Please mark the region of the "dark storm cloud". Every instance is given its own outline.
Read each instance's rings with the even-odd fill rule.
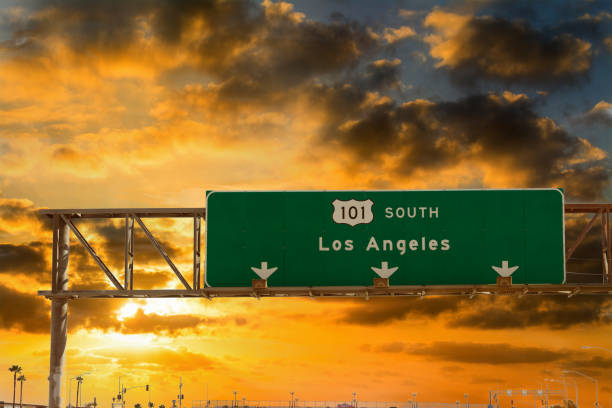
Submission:
[[[96,290],[115,289],[111,281],[83,247],[79,243],[71,246],[69,277],[69,286],[71,290]],[[139,257],[135,257],[134,266],[134,289],[168,288],[167,283],[172,281],[179,282],[176,276],[157,251],[153,248],[141,252]],[[108,252],[102,253],[99,249],[110,250],[105,244],[98,243],[93,246],[103,261],[119,281],[123,284],[124,272],[123,245],[120,252],[112,253]],[[160,266],[168,270],[155,271],[143,267],[143,265],[150,266]],[[188,271],[182,274],[189,280]],[[150,254],[150,258],[142,254]]]
[[[51,244],[35,241],[25,244],[0,244],[0,274],[19,274],[31,277],[42,283],[49,283],[51,267]],[[74,221],[88,241],[119,280],[122,281],[124,266],[124,252],[125,232],[123,226],[116,226],[108,220],[94,222]],[[156,265],[167,266],[164,260],[141,230],[136,226],[135,235],[135,274],[134,283],[136,289],[148,289],[162,286],[167,282],[176,278],[168,266],[165,272],[142,269],[143,265]],[[69,284],[71,289],[80,290],[109,289],[111,284],[104,273],[81,244],[71,234]],[[0,206],[0,218],[16,222],[22,221],[38,224],[40,219],[34,210],[24,209],[16,205],[10,206]],[[159,238],[167,235],[155,233],[155,227],[149,226],[149,228],[175,262],[180,261],[181,249],[168,240]],[[84,224],[99,237],[93,237],[85,231]],[[51,239],[51,230],[49,226],[49,230],[42,229]]]
[[[97,251],[104,253],[103,260],[108,265],[112,265],[116,268],[123,270],[125,253],[125,227],[123,223],[115,223],[109,220],[101,221],[80,221],[74,224],[82,231],[86,228],[98,237],[96,239],[85,237]],[[135,266],[154,264],[165,265],[165,261],[137,223],[135,221],[134,232],[134,260]],[[182,252],[180,247],[172,243],[171,239],[173,234],[165,230],[161,233],[156,231],[157,227],[150,220],[144,219],[143,221],[151,233],[162,246],[168,255],[176,263]],[[84,259],[85,263],[93,264],[90,260]],[[161,222],[174,222],[171,220],[165,220]]]
[[[104,53],[121,52],[145,39],[152,39],[168,49],[182,49],[191,56],[186,65],[198,68],[222,81],[238,77],[252,80],[278,89],[308,80],[315,76],[340,71],[357,63],[364,53],[376,47],[379,42],[362,24],[339,17],[330,22],[320,22],[309,20],[291,10],[288,4],[263,4],[253,1],[223,1],[219,0],[199,1],[140,0],[127,2],[114,1],[91,4],[78,1],[40,1],[37,12],[12,24],[14,34],[12,42],[16,48],[44,49],[46,40],[53,35],[63,37],[77,52],[96,51]],[[138,48],[151,53],[150,47],[144,45]]]
[[[207,72],[215,74],[220,80],[229,80],[233,78],[247,78],[259,83],[265,83],[267,87],[283,87],[304,81],[315,75],[328,73],[343,69],[359,59],[362,52],[373,47],[376,42],[363,25],[343,19],[337,19],[329,24],[307,20],[297,16],[280,4],[262,5],[256,2],[246,1],[227,2],[223,1],[193,2],[184,1],[159,3],[154,5],[153,29],[162,42],[194,50],[195,63]],[[185,41],[185,35],[193,29],[193,23],[203,20],[203,30],[194,38]]]
[[[507,296],[482,296],[472,299],[458,297],[396,298],[372,299],[366,303],[347,307],[338,322],[344,323],[370,326],[388,324],[396,320],[419,319],[440,319],[449,327],[477,328],[486,330],[519,329],[537,326],[560,330],[583,324],[612,324],[612,302],[602,297],[579,296],[571,298],[563,296],[538,296],[518,298]]]
[[[117,51],[123,49],[126,45],[135,40],[139,28],[136,23],[138,18],[151,12],[150,2],[138,0],[128,2],[114,1],[97,2],[89,4],[76,0],[52,0],[36,2],[32,15],[12,19],[10,26],[13,31],[13,40],[6,45],[14,44],[15,48],[41,53],[48,52],[45,43],[46,39],[53,35],[63,36],[69,43],[73,47],[79,51],[85,51],[94,47],[106,51]]]
[[[425,25],[434,29],[436,35],[428,37],[431,48],[431,56],[440,60],[439,65],[447,68],[455,78],[464,82],[472,83],[484,78],[513,82],[516,81],[543,84],[558,84],[583,77],[590,71],[592,55],[591,44],[566,33],[556,34],[536,29],[524,20],[509,20],[499,17],[464,17],[452,20],[457,29],[448,30],[449,18],[453,15],[435,9],[426,19]]]
[[[595,356],[587,359],[583,358],[574,358],[567,361],[564,365],[565,367],[578,370],[599,370],[597,369],[609,370],[612,366],[612,358],[607,356],[605,357],[599,356]]]
[[[177,279],[173,272],[169,270],[165,272],[147,271],[140,270],[134,274],[134,288],[143,289],[165,288],[169,286],[165,285],[170,281],[176,280]]]
[[[319,75],[337,72],[349,68],[358,62],[364,53],[373,48],[377,44],[364,25],[348,21],[324,23],[307,20],[297,22],[282,14],[268,18],[266,29],[258,45],[237,58],[234,64],[236,71],[230,73],[247,76],[265,83],[272,87],[282,87],[288,85],[294,85]]]
[[[0,217],[9,219],[10,218],[22,218],[31,217],[34,213],[35,209],[31,202],[25,200],[5,198],[2,198],[0,202]]]
[[[44,244],[40,242],[30,242],[32,243],[22,245],[0,244],[0,274],[5,273],[13,273],[22,274],[35,277],[39,279],[44,276],[48,275],[50,270],[46,262],[46,258],[44,250]]]
[[[427,345],[407,345],[405,352],[414,355],[418,355],[439,360],[464,363],[497,365],[502,364],[535,364],[553,362],[564,359],[566,353],[562,351],[554,351],[544,348],[512,346],[514,345],[503,343],[497,343],[493,344],[483,343],[438,342],[437,342]]]
[[[466,327],[490,330],[503,329],[520,329],[528,327],[543,326],[553,329],[562,330],[581,324],[608,324],[612,323],[611,309],[612,303],[604,297],[597,297],[581,296],[570,298],[562,296],[553,296],[547,297],[537,296],[517,299],[513,298],[483,298],[479,300],[477,306],[455,316],[447,323],[451,327]]]
[[[372,90],[381,89],[395,88],[399,87],[401,70],[401,60],[397,59],[391,60],[386,60],[378,60],[368,64],[365,77],[365,87]]]
[[[578,246],[568,261],[566,266],[568,283],[601,283],[603,280],[603,273],[601,243],[601,223],[597,221]],[[573,245],[593,216],[593,214],[575,215],[570,216],[566,215],[565,224],[566,248]]]
[[[427,298],[423,299],[398,297],[399,298],[376,298],[355,307],[348,308],[344,316],[342,316],[340,321],[345,323],[363,325],[376,325],[387,324],[393,321],[406,319],[408,316],[412,316],[434,318],[445,312],[452,312],[457,311],[465,299],[457,297],[447,297]]]
[[[126,333],[160,333],[175,334],[180,331],[186,329],[194,329],[201,324],[208,320],[199,316],[187,315],[181,315],[163,316],[156,314],[145,314],[140,308],[135,315],[125,319],[122,323],[121,332]]]
[[[33,231],[42,228],[45,230],[51,230],[52,226],[52,222],[49,217],[38,215],[38,209],[29,200],[13,198],[0,198],[0,220],[8,224],[16,224],[22,226],[29,226]]]
[[[205,328],[224,326],[232,322],[237,325],[241,325],[241,318],[213,318],[202,316],[188,314],[174,315],[145,314],[140,308],[134,316],[124,319],[121,323],[120,331],[125,334],[144,333],[162,333],[172,336],[176,336],[185,330],[190,331],[198,331]]]
[[[195,315],[173,315],[145,314],[140,308],[133,316],[118,320],[117,313],[126,304],[126,300],[116,299],[80,299],[69,302],[68,330],[74,332],[83,329],[121,332],[125,334],[144,333],[163,333],[174,337],[184,330],[199,330],[206,327],[217,326],[222,326],[233,323],[237,325],[243,324],[241,316],[214,318]],[[50,323],[50,302],[34,293],[25,293],[0,285],[0,329],[32,333],[44,333],[49,331]]]
[[[518,20],[529,21],[538,26],[545,25],[552,36],[564,33],[568,33],[581,38],[599,38],[601,34],[603,25],[612,20],[612,15],[604,3],[600,1],[587,1],[559,0],[552,2],[535,2],[528,0],[499,0],[487,2],[478,14],[489,15],[514,21]],[[551,26],[551,21],[558,22]]]
[[[378,345],[371,350],[375,352],[394,353],[402,353],[421,356],[449,362],[476,364],[489,364],[493,365],[506,364],[533,364],[555,362],[561,362],[567,359],[569,353],[565,350],[552,350],[545,348],[516,346],[505,343],[444,342],[436,342],[429,344],[421,344],[397,342]],[[603,365],[601,361],[596,361],[595,366]]]
[[[121,307],[125,305],[126,301],[121,299],[80,299],[69,302],[68,315],[68,330],[72,332],[81,329],[99,329],[103,331],[107,331],[111,330],[118,331],[121,326],[121,322],[117,320],[116,315]]]
[[[68,282],[70,290],[100,290],[111,289],[112,285],[100,267],[95,262],[83,246],[79,242],[71,244],[70,249],[68,276]],[[97,245],[93,244],[93,248],[97,251]],[[117,269],[111,268],[112,273]],[[116,278],[119,275],[115,273]]]
[[[49,313],[50,309],[49,304],[45,299],[39,297],[34,293],[25,293],[0,285],[0,328],[6,330],[12,329],[24,332],[37,333],[49,332],[50,322]]]
[[[111,282],[103,271],[95,262],[84,248],[79,244],[71,246],[69,277],[69,288],[72,290],[102,290],[115,289]],[[166,271],[158,271],[141,268],[141,263],[135,263],[134,276],[134,289],[141,289],[168,288],[167,283],[171,281],[178,282],[178,279],[168,266]],[[117,279],[123,284],[124,274],[124,265],[114,266],[105,256],[103,260]],[[165,261],[160,258],[158,262],[166,268]]]
[[[184,34],[189,30],[197,19],[203,19],[208,35],[199,43],[201,52],[217,55],[228,53],[240,45],[247,43],[265,22],[264,10],[254,1],[247,0],[225,1],[210,0],[206,1],[177,1],[163,0],[161,1],[147,1],[148,8],[154,11],[152,22],[153,31],[165,42],[172,45],[176,45],[180,43]]]
[[[524,174],[525,179],[521,184],[525,187],[562,186],[570,197],[584,199],[598,199],[609,178],[605,154],[584,140],[572,136],[549,119],[537,115],[527,97],[506,93],[502,94],[474,95],[456,101],[436,102],[418,100],[398,105],[390,100],[362,109],[366,93],[352,86],[330,88],[320,87],[313,92],[313,100],[322,100],[328,111],[328,125],[323,143],[331,143],[354,153],[356,160],[363,162],[381,162],[383,158],[392,158],[396,164],[394,171],[401,175],[410,175],[419,170],[434,170],[455,165],[465,161],[493,164],[497,167]]]

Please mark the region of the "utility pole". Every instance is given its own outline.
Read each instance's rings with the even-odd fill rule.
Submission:
[[[121,395],[122,393],[121,376],[122,378],[121,374],[118,379],[118,391],[117,395],[120,400],[122,401]]]
[[[183,397],[182,390],[183,383],[182,382],[182,377],[179,377],[179,408],[182,408],[182,401]]]
[[[63,408],[63,403],[61,395],[61,381],[63,376],[67,336],[68,300],[53,297],[51,301],[51,335],[50,342],[49,389],[48,408]],[[68,266],[70,247],[70,229],[64,220],[58,215],[53,215],[52,278],[52,292],[55,293],[68,290]]]
[[[563,381],[563,402],[564,406],[567,406],[567,390],[565,374],[564,372],[562,377]]]
[[[596,391],[596,400],[595,404],[596,408],[599,408],[598,384],[598,380],[578,371],[574,370],[566,370],[562,372],[565,373],[574,373],[579,375],[595,383]]]

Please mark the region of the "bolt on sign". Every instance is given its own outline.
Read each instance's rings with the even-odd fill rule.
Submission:
[[[389,278],[389,285],[460,285],[495,284],[498,276],[511,276],[514,284],[556,284],[565,282],[564,239],[564,196],[560,189],[518,189],[510,190],[370,191],[265,191],[242,192],[213,191],[207,194],[206,285],[214,287],[250,287],[253,279],[267,279],[268,286],[280,287],[301,286],[371,286],[374,278]]]

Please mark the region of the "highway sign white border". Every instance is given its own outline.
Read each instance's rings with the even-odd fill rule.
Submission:
[[[407,190],[401,189],[384,189],[362,190],[210,190],[206,192],[205,233],[204,239],[205,247],[205,254],[203,276],[203,282],[206,287],[213,287],[207,282],[208,262],[208,226],[209,212],[208,201],[210,196],[215,193],[280,193],[285,192],[290,193],[294,192],[311,193],[325,192],[352,193],[375,192],[446,192],[475,191],[557,191],[561,196],[562,203],[561,208],[562,231],[563,237],[563,247],[562,251],[563,259],[563,280],[561,284],[567,284],[567,268],[565,256],[566,252],[565,231],[565,195],[560,188],[513,188],[501,189],[493,188],[491,189],[479,188],[473,189],[411,189]]]

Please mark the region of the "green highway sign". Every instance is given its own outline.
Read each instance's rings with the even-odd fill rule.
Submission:
[[[510,190],[370,191],[310,191],[242,192],[213,191],[207,194],[206,257],[206,285],[213,287],[246,287],[252,285],[252,279],[266,279],[269,287],[301,286],[372,286],[374,277],[389,278],[389,285],[458,285],[495,284],[498,276],[511,276],[513,284],[556,284],[565,282],[564,241],[564,193],[558,189],[517,189]]]

